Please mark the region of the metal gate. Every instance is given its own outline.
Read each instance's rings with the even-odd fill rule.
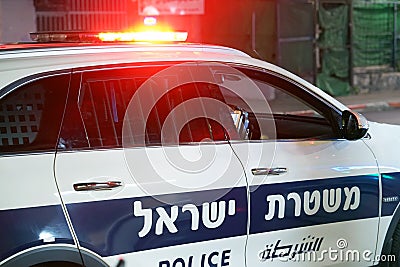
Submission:
[[[277,48],[277,61],[278,65],[293,72],[311,82],[314,83],[316,75],[315,56],[315,28],[316,20],[315,9],[311,1],[305,0],[281,0],[276,2],[277,12],[277,39],[278,43]]]
[[[36,0],[35,5],[37,17],[37,31],[95,31],[118,30],[124,29],[128,27],[128,10],[127,5],[129,0],[46,0]]]

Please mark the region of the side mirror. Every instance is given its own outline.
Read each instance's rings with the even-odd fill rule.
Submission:
[[[350,140],[356,140],[364,137],[366,134],[369,128],[368,121],[364,116],[356,112],[348,110],[346,110],[342,112],[342,135],[345,139]]]

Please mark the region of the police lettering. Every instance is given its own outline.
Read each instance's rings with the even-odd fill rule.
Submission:
[[[360,203],[361,189],[357,186],[352,186],[354,187],[334,188],[321,190],[315,190],[312,192],[306,191],[301,194],[294,192],[289,193],[286,197],[280,194],[269,195],[265,198],[268,204],[268,211],[265,215],[265,220],[269,221],[277,217],[280,219],[284,218],[286,214],[285,206],[288,201],[293,201],[295,209],[293,215],[298,218],[303,213],[309,216],[314,215],[323,209],[326,213],[333,213],[341,209],[344,211],[355,210],[359,207]],[[276,217],[276,206],[278,211]]]
[[[152,229],[153,220],[156,221],[154,232],[157,235],[162,235],[165,228],[171,233],[177,233],[179,230],[175,224],[179,216],[185,212],[191,214],[191,231],[198,231],[200,220],[206,228],[213,229],[217,228],[222,225],[227,216],[234,216],[236,212],[236,203],[234,199],[229,201],[207,202],[203,203],[200,208],[192,204],[186,204],[181,207],[175,205],[171,207],[169,214],[164,207],[158,207],[155,209],[157,216],[154,218],[152,209],[144,208],[142,207],[142,203],[140,200],[133,202],[133,215],[136,217],[143,218],[143,227],[138,233],[138,237],[145,237]],[[200,213],[199,208],[203,211]]]
[[[221,252],[215,251],[209,254],[203,253],[198,259],[194,256],[190,256],[186,259],[180,257],[172,261],[168,260],[160,261],[159,263],[159,267],[223,267],[230,266],[230,254],[231,250],[225,250]]]

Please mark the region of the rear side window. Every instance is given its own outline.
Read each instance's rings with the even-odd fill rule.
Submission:
[[[21,152],[51,151],[55,149],[63,112],[64,110],[70,75],[58,75],[33,81],[14,90],[0,99],[0,153]]]
[[[109,69],[90,71],[74,74],[74,81],[79,81],[72,91],[60,139],[60,146],[66,150],[93,148],[110,148],[123,146],[123,135],[129,135],[129,145],[136,146],[151,146],[183,144],[212,141],[224,141],[236,130],[232,116],[231,110],[204,103],[211,99],[223,103],[224,99],[221,88],[216,84],[204,82],[195,82],[183,83],[179,81],[181,74],[171,75],[164,75],[161,71],[169,67],[165,65],[158,66],[144,66],[116,69]],[[132,104],[131,100],[136,97],[140,90],[146,90],[137,103]],[[130,128],[124,128],[124,121],[128,112],[129,116],[128,123]],[[155,74],[159,75],[156,82],[152,78]],[[146,82],[145,89],[141,86]],[[231,128],[231,133],[226,131]],[[142,127],[143,131],[137,130]]]

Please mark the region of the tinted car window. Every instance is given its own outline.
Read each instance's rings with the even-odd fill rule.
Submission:
[[[128,68],[114,68],[90,71],[77,74],[74,80],[79,81],[72,91],[60,140],[61,146],[65,149],[102,148],[123,147],[123,126],[128,107],[130,134],[133,146],[140,146],[144,144],[148,146],[165,144],[170,145],[215,140],[227,140],[227,134],[219,121],[223,120],[228,121],[227,125],[233,126],[232,118],[229,111],[221,112],[215,107],[206,104],[207,99],[212,99],[222,102],[224,101],[219,85],[203,82],[186,83],[173,87],[167,85],[180,78],[169,75],[157,77],[165,86],[151,84],[151,77],[168,66],[140,66]],[[150,83],[142,99],[135,105],[130,107],[131,101],[144,82]],[[145,125],[143,133],[135,131],[140,123]],[[210,112],[220,117],[210,119]],[[163,128],[166,124],[170,125],[169,129]],[[144,142],[136,141],[144,138]]]
[[[285,79],[275,76],[271,73],[267,73],[256,70],[246,69],[240,69],[247,78],[251,79],[255,83],[251,90],[249,90],[239,96],[226,91],[227,104],[234,107],[242,117],[242,128],[246,128],[247,134],[241,135],[241,139],[259,140],[278,139],[329,139],[338,137],[336,126],[335,111],[327,105],[323,103],[299,86]],[[254,91],[259,91],[261,97],[254,97]]]
[[[69,75],[58,75],[37,80],[22,86],[14,90],[0,99],[0,152],[29,152],[51,150],[55,149],[60,126],[64,109],[69,82]]]

